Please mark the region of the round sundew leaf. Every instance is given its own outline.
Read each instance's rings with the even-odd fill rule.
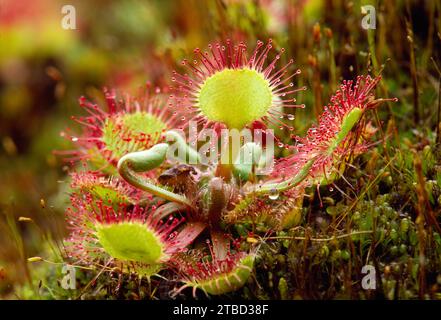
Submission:
[[[137,113],[125,114],[123,115],[122,120],[124,127],[128,130],[132,131],[136,133],[141,133],[152,134],[158,132],[160,132],[167,127],[159,118],[149,113],[145,112],[135,112]]]
[[[153,139],[148,143],[152,145],[158,142],[161,132],[167,128],[166,124],[160,119],[154,115],[144,112],[136,112],[127,114],[117,115],[106,120],[102,130],[103,132],[102,141],[106,144],[106,149],[112,152],[113,158],[119,159],[125,154],[146,149],[146,145],[148,138]]]
[[[210,120],[224,123],[230,128],[241,129],[246,125],[265,116],[272,104],[273,96],[269,83],[262,74],[252,69],[245,68],[243,69],[226,69],[218,72],[207,79],[202,85],[198,97],[199,107],[202,113]]]
[[[131,222],[123,222],[125,223],[109,224],[100,224],[96,226],[96,233],[99,241],[105,251],[111,256],[116,259],[139,262],[149,264],[155,264],[161,261],[164,256],[163,245],[160,239],[156,236],[154,232],[145,225],[141,223]]]
[[[248,255],[240,260],[235,268],[229,272],[225,274],[219,274],[208,280],[199,282],[196,286],[200,288],[209,294],[214,295],[219,295],[235,291],[241,288],[246,282],[251,274],[253,267],[254,263],[255,255]]]
[[[94,197],[94,198],[103,200],[105,203],[124,204],[128,205],[133,203],[133,200],[129,196],[118,190],[109,186],[97,184],[98,185],[85,186],[81,187],[82,191],[90,192]]]

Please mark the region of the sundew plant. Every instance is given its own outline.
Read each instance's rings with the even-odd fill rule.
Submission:
[[[284,145],[274,134],[274,126],[292,132],[293,108],[306,107],[296,103],[295,93],[306,88],[295,88],[292,78],[301,73],[300,69],[292,70],[293,60],[282,66],[278,63],[284,48],[269,58],[273,47],[271,39],[266,44],[260,40],[249,54],[246,43],[228,41],[208,45],[208,51],[195,49],[193,62],[183,61],[189,73],[174,73],[168,95],[157,89],[154,94],[140,98],[127,96],[119,100],[113,92],[105,92],[106,106],[80,100],[80,105],[87,110],[88,116],[72,118],[83,126],[82,134],[68,136],[79,148],[67,153],[72,161],[80,159],[87,165],[71,172],[72,184],[71,204],[65,213],[70,233],[65,242],[67,258],[71,263],[110,272],[134,274],[139,277],[168,279],[172,274],[176,284],[169,294],[173,298],[189,287],[196,298],[198,289],[207,295],[221,295],[240,289],[253,276],[255,260],[259,258],[260,248],[276,230],[286,230],[294,226],[297,213],[294,209],[276,213],[276,208],[289,207],[303,198],[307,189],[330,183],[344,174],[340,167],[350,165],[354,158],[367,151],[370,144],[366,119],[368,110],[375,110],[386,100],[397,100],[375,97],[374,90],[381,80],[380,76],[360,75],[354,80],[344,81],[331,98],[317,124],[308,130],[305,137],[294,136]],[[211,139],[203,144],[185,138],[185,130],[190,128]],[[266,217],[274,220],[265,232],[256,231],[254,223]],[[250,136],[261,140],[244,142],[246,136],[229,134],[230,128],[243,131],[254,129]],[[289,150],[286,156],[274,158],[274,138],[278,148]],[[273,169],[263,173],[257,170],[266,165],[269,160]],[[240,236],[233,230],[237,225],[245,225]],[[203,157],[210,153],[209,161]]]
[[[246,300],[351,299],[441,299],[441,200],[440,63],[441,5],[435,1],[281,1],[277,0],[149,1],[78,2],[66,8],[56,1],[38,1],[33,4],[8,0],[0,13],[0,148],[0,299]]]

